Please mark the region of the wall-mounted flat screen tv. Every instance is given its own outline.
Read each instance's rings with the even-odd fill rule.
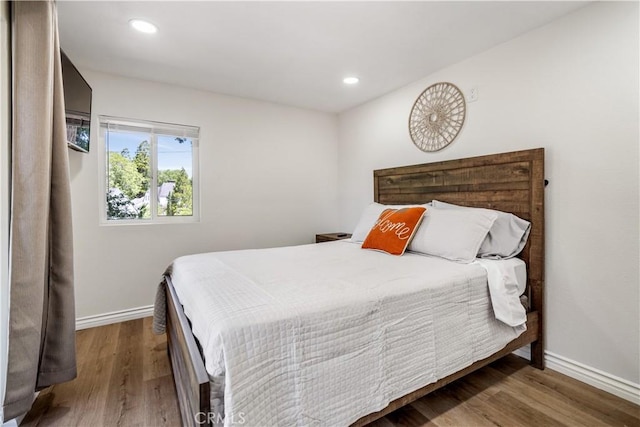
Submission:
[[[61,58],[63,81],[65,103],[67,138],[67,142],[69,147],[75,150],[87,153],[89,152],[91,119],[91,111],[92,89],[69,59],[65,53],[61,49]]]

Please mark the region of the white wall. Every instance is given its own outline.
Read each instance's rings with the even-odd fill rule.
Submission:
[[[639,112],[638,103],[639,55],[638,2],[628,3],[599,3],[591,5],[546,26],[440,71],[410,85],[345,113],[339,115],[339,180],[341,229],[353,229],[363,207],[372,200],[372,170],[382,168],[539,147],[546,148],[546,177],[551,181],[546,191],[546,326],[548,351],[636,384],[640,382],[639,251],[639,158]],[[412,145],[407,129],[407,119],[414,100],[427,86],[439,81],[453,82],[466,93],[475,85],[479,90],[479,100],[468,105],[468,115],[461,134],[450,146],[438,153],[423,153]],[[429,42],[424,40],[425,56],[429,51]]]
[[[93,89],[93,127],[89,154],[70,151],[73,209],[77,318],[152,305],[155,289],[165,268],[177,256],[198,252],[312,243],[316,233],[336,230],[338,219],[336,210],[337,180],[337,117],[333,115],[126,78],[85,70],[80,70]],[[102,148],[98,137],[97,116],[102,114],[115,116],[200,126],[200,160],[201,222],[192,224],[99,226],[101,199],[98,189],[98,151]]]

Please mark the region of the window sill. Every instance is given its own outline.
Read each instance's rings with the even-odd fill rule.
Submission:
[[[142,219],[132,219],[110,220],[102,219],[99,224],[101,226],[105,226],[109,227],[114,226],[133,226],[137,225],[141,226],[158,225],[192,224],[200,222],[200,218],[196,216],[174,217],[176,216],[168,218],[160,218],[144,220]]]

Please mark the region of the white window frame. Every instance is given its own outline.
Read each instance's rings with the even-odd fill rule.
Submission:
[[[200,221],[199,148],[199,141],[200,127],[134,119],[129,119],[99,115],[99,189],[100,225],[140,225],[163,224],[192,223]],[[106,130],[138,132],[148,133],[151,137],[150,146],[151,167],[152,171],[150,190],[157,189],[158,175],[157,162],[157,135],[166,135],[189,138],[192,142],[192,216],[157,216],[157,197],[150,197],[151,219],[107,219],[106,193],[108,188],[108,169],[107,165],[108,159],[106,136]]]

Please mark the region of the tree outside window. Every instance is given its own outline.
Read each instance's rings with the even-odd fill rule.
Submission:
[[[177,217],[197,220],[197,202],[194,197],[196,187],[198,128],[150,122],[135,122],[101,116],[101,133],[104,139],[106,156],[105,218],[107,222],[168,222]]]

